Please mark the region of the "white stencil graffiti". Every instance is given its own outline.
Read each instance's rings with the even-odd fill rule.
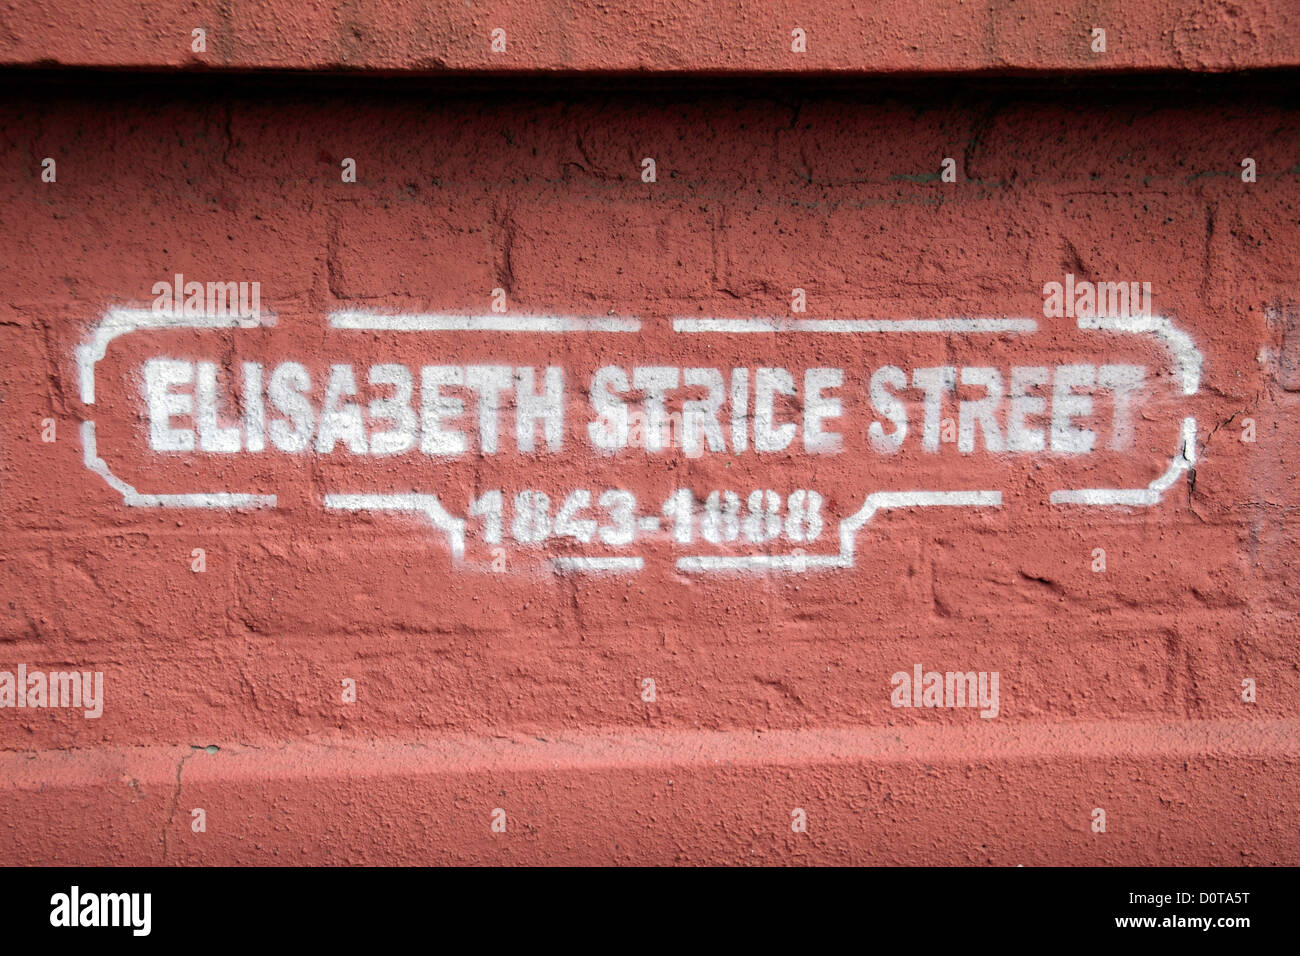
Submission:
[[[290,361],[271,368],[245,362],[244,418],[239,425],[219,424],[216,414],[218,371],[214,361],[160,358],[147,363],[144,390],[154,451],[223,454],[269,450],[306,454],[435,454],[496,453],[500,445],[496,415],[506,390],[518,418],[513,447],[536,455],[557,452],[563,447],[563,370],[557,367],[442,366],[419,369],[388,363],[355,373],[349,364],[332,365],[326,399],[308,417],[315,428],[267,427],[263,390],[281,412],[307,370]],[[680,369],[672,366],[610,367],[599,370],[603,394],[593,387],[592,401],[605,403],[590,432],[593,448],[609,455],[631,446],[660,451],[668,422],[662,395],[679,383],[707,390],[707,398],[687,401],[678,432],[695,457],[706,453],[782,452],[795,442],[796,425],[770,421],[774,396],[803,393],[803,454],[839,454],[844,443],[823,424],[841,414],[840,404],[825,391],[843,383],[840,369],[810,369],[798,380],[784,369]],[[939,451],[937,396],[957,382],[985,387],[987,398],[958,403],[955,450],[969,455],[982,434],[984,449],[1001,453],[1090,453],[1094,434],[1071,427],[1071,417],[1090,412],[1089,398],[1072,393],[1073,386],[1109,388],[1115,396],[1115,419],[1109,447],[1121,448],[1133,438],[1127,398],[1144,379],[1141,365],[1069,365],[999,369],[973,366],[904,370],[884,365],[872,379],[872,406],[885,418],[870,429],[873,449],[884,456],[896,452],[908,433],[908,420],[890,414],[890,385],[927,389],[924,427],[912,426],[925,453]],[[858,509],[833,525],[835,550],[757,550],[748,554],[689,554],[676,558],[676,568],[685,573],[814,571],[854,567],[856,534],[883,511],[917,508],[1001,508],[1000,490],[906,488],[869,492]],[[671,322],[674,333],[691,336],[761,333],[783,335],[1034,335],[1040,324],[1032,318],[844,319],[682,317]],[[550,335],[637,333],[642,320],[625,316],[402,314],[342,311],[329,315],[329,326],[342,331]],[[577,509],[598,508],[589,491],[581,501],[565,499],[558,513],[515,519],[516,541],[538,543],[555,534],[626,547],[641,533],[659,532],[661,521],[622,503],[629,492],[611,488],[599,497],[610,525],[580,515]],[[95,369],[111,342],[123,335],[167,328],[226,329],[274,325],[274,316],[198,315],[143,309],[111,309],[76,351],[82,403],[95,406]],[[454,561],[465,559],[468,523],[432,491],[415,489],[385,493],[345,488],[325,492],[323,506],[333,511],[406,513],[420,516],[444,536]],[[785,496],[754,490],[746,518],[737,511],[749,490],[709,504],[701,528],[709,541],[806,541],[794,514],[784,518],[776,512]],[[1048,496],[1052,506],[1152,507],[1195,463],[1196,420],[1185,415],[1168,468],[1144,487],[1057,489]],[[113,473],[98,452],[94,420],[81,424],[85,465],[132,506],[222,509],[276,507],[276,495],[233,492],[142,493]],[[1203,358],[1190,337],[1163,316],[1078,317],[1078,328],[1091,333],[1153,336],[1168,351],[1181,393],[1187,397],[1198,392]],[[556,573],[634,573],[645,568],[644,556],[589,554],[544,557]],[[476,382],[488,400],[478,410],[478,432],[467,435],[442,426],[441,415],[466,410],[437,387]],[[350,400],[359,379],[394,387],[394,395],[370,403],[370,417],[393,422],[386,430],[363,430],[360,406]],[[618,391],[633,386],[657,399],[641,411],[644,436],[635,437]],[[1044,416],[1052,423],[1048,432],[1024,428],[1024,414]],[[1047,398],[1028,396],[1026,384],[1043,387],[1058,376],[1061,380]],[[742,399],[729,421],[718,414],[724,401]],[[194,430],[171,427],[174,414],[192,418]],[[677,531],[678,545],[694,539]],[[1046,410],[1053,396],[1063,407]],[[730,522],[721,538],[717,521]],[[500,502],[491,520],[501,523]]]

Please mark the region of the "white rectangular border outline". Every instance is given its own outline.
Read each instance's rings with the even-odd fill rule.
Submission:
[[[213,315],[190,315],[182,311],[145,308],[110,308],[93,328],[88,341],[76,348],[80,398],[84,405],[95,405],[95,365],[105,357],[108,345],[118,337],[142,330],[190,328],[253,328],[274,326],[276,320],[273,313]],[[171,494],[143,494],[111,472],[103,458],[98,455],[95,421],[86,419],[80,427],[84,465],[122,495],[125,505],[133,507],[169,507],[219,509],[277,507],[277,496],[271,495],[223,492]]]
[[[752,570],[802,571],[806,569],[852,567],[854,535],[880,509],[936,506],[1001,507],[1001,493],[993,491],[916,491],[871,493],[857,513],[841,520],[839,555],[684,556],[676,561],[679,571]],[[890,320],[674,317],[673,331],[680,334],[776,333],[865,334],[912,333],[950,334],[1031,333],[1037,331],[1037,321],[1029,318],[967,318]],[[330,313],[330,326],[342,329],[403,332],[460,331],[544,333],[634,333],[641,329],[640,319],[628,317],[584,317],[515,315],[393,314],[348,310]],[[274,325],[275,316],[187,315],[180,312],[133,308],[108,309],[86,343],[76,349],[82,403],[95,404],[94,368],[113,339],[139,330],[166,328],[249,328]],[[81,430],[85,465],[121,494],[127,506],[205,508],[276,507],[276,496],[232,493],[142,494],[113,474],[98,455],[94,421],[84,421]],[[1185,416],[1179,444],[1168,469],[1143,489],[1064,489],[1050,492],[1050,503],[1095,506],[1150,506],[1158,503],[1166,490],[1195,464],[1196,420]],[[1154,335],[1170,350],[1185,396],[1198,392],[1203,360],[1190,337],[1163,316],[1079,317],[1079,329]],[[454,556],[464,555],[465,522],[450,515],[434,495],[413,492],[393,494],[325,494],[325,507],[347,510],[393,510],[423,513],[446,535]],[[641,557],[552,558],[556,570],[599,571],[641,570],[645,563]]]

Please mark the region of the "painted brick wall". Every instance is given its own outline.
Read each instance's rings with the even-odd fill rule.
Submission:
[[[66,67],[361,69],[373,73],[499,70],[470,40],[491,30],[497,10],[443,12],[457,31],[399,30],[415,5],[392,3],[364,17],[351,54],[343,30],[311,32],[283,7],[238,5],[212,33],[212,61],[167,51],[178,14],[159,4],[148,29],[52,27],[24,3],[0,45],[12,79],[0,103],[0,671],[101,671],[104,710],[0,707],[0,861],[11,863],[461,862],[1300,863],[1295,569],[1300,332],[1300,110],[1282,72],[1224,84],[1189,78],[1205,70],[1296,66],[1288,5],[1247,4],[1245,27],[1214,3],[1127,13],[1108,34],[1126,59],[1092,62],[1080,14],[1041,5],[977,43],[987,11],[863,67],[842,21],[822,54],[811,29],[811,68],[865,76],[905,71],[1163,69],[1159,79],[1040,87],[927,80],[902,87],[637,85],[637,72],[797,71],[788,59],[753,51],[769,23],[754,12],[727,8],[738,48],[699,35],[700,8],[646,12],[623,54],[608,20],[566,34],[550,7],[529,14],[516,75],[432,92],[371,77],[255,86],[232,75],[176,84],[165,75],[129,81]],[[1124,413],[1115,388],[1072,390],[1094,401],[1073,424],[1097,435],[1092,452],[1053,448],[1046,407],[1042,451],[990,447],[973,379],[946,392],[935,423],[972,437],[924,446],[924,397],[905,392],[909,436],[890,454],[871,443],[871,375],[883,366],[972,370],[1142,367],[1146,375]],[[790,369],[798,394],[774,402],[775,420],[798,428],[789,448],[757,450],[754,408],[719,413],[724,449],[593,448],[594,375],[603,367],[737,370]],[[377,364],[414,369],[415,447],[380,456],[339,444],[294,453],[251,425],[246,363],[272,368],[301,363],[319,418],[332,365],[352,368],[368,452],[385,423],[367,403],[388,394],[363,378]],[[494,452],[463,389],[465,453],[430,454],[418,370],[488,366],[564,370],[558,445],[519,449],[515,386],[504,389]],[[217,368],[217,430],[235,428],[239,452],[159,450],[145,364],[162,359]],[[602,491],[631,492],[640,519],[630,543],[514,528],[517,492],[546,491],[552,519],[575,488],[593,492],[580,518],[616,525]],[[260,322],[158,317],[156,284],[185,280],[260,283]],[[1105,321],[1048,313],[1044,285],[1069,282],[1150,282],[1153,314]],[[901,706],[894,675],[924,671],[998,673],[998,708]],[[839,369],[838,452],[807,451],[808,368]],[[708,493],[737,490],[743,510],[730,540],[708,541]],[[781,524],[742,526],[751,490],[776,490]],[[468,506],[489,490],[503,491],[501,543]],[[796,489],[820,493],[824,527],[788,522]],[[661,509],[678,488],[693,493],[689,542]],[[618,90],[573,75],[537,92],[534,76],[617,68]],[[197,417],[177,414],[172,426],[198,436]],[[995,409],[1005,446],[1010,397]]]

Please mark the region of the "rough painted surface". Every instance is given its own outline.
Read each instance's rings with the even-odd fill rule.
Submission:
[[[0,862],[572,862],[1299,863],[1295,541],[1300,274],[1300,112],[1276,96],[1175,101],[1165,96],[895,100],[627,94],[604,99],[424,99],[411,95],[174,95],[146,88],[110,96],[42,91],[1,104],[0,241],[0,669],[102,670],[104,714],[0,709]],[[157,355],[235,363],[295,357],[319,376],[332,363],[561,365],[572,371],[564,452],[423,456],[152,453],[141,363]],[[436,491],[460,509],[485,489],[632,488],[648,513],[674,488],[825,488],[837,511],[879,490],[1000,488],[1001,506],[882,512],[860,531],[851,569],[688,574],[668,534],[646,535],[639,572],[557,575],[533,548],[508,545],[504,570],[452,561],[447,540],[422,516],[327,510],[331,491]],[[1150,376],[1130,449],[1081,457],[906,449],[890,461],[866,452],[865,373],[880,366],[1043,366],[1105,361],[1143,364]],[[601,365],[844,367],[859,409],[841,418],[846,454],[597,455],[582,446],[587,378]],[[272,328],[138,331],[108,344],[87,403],[75,352],[111,308],[150,309],[153,285],[178,273],[199,281],[258,281]],[[1188,336],[1203,364],[1195,390],[1185,393],[1171,347],[1157,337],[1084,331],[1074,319],[1044,317],[1043,284],[1065,277],[1151,282],[1156,312]],[[1034,318],[1032,336],[680,334],[674,317],[789,317],[793,287],[807,290],[807,319]],[[636,317],[639,331],[616,334],[363,333],[329,328],[334,312],[491,314],[492,289],[505,289],[510,316]],[[1000,673],[1000,712],[891,706],[891,674],[923,668]],[[235,491],[276,496],[276,507],[222,511],[131,506],[86,464],[81,422],[96,421],[98,454],[141,494]],[[1188,464],[1152,506],[1083,508],[1050,504],[1057,487],[1145,486],[1171,465],[1185,416],[1197,421]],[[57,160],[57,183],[40,181],[41,158]],[[957,183],[940,180],[943,156],[956,157]],[[343,158],[357,159],[357,183],[340,181]],[[1107,833],[1091,832],[1093,808],[1107,810]],[[357,702],[340,701],[342,679],[357,680]],[[791,831],[792,809],[807,810],[808,832]],[[641,181],[645,156],[656,158],[657,182]],[[1257,161],[1257,182],[1240,179],[1245,156]],[[491,832],[493,809],[506,810],[507,832]],[[189,826],[196,807],[207,810],[206,834]]]
[[[790,0],[780,3],[739,3],[734,0],[656,0],[626,4],[598,4],[585,0],[501,0],[425,3],[400,0],[334,5],[242,0],[148,0],[144,2],[13,0],[0,11],[0,64],[122,67],[333,69],[435,73],[593,71],[739,73],[892,73],[1157,70],[1214,71],[1300,66],[1300,12],[1291,0],[1188,0],[1098,5],[1090,2],[964,3],[951,0]],[[1092,30],[1106,30],[1106,52],[1093,51]],[[804,31],[805,53],[793,52],[795,29]],[[193,49],[194,29],[206,31],[203,52]],[[504,48],[491,46],[495,29],[504,31]]]

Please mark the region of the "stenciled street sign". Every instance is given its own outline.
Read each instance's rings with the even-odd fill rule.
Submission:
[[[1196,423],[1189,401],[1199,390],[1202,357],[1189,336],[1160,315],[1080,313],[1040,318],[764,318],[421,314],[338,311],[322,322],[283,322],[266,313],[181,308],[109,310],[77,351],[85,463],[132,508],[253,509],[281,507],[285,482],[327,512],[389,513],[436,528],[457,564],[474,568],[510,550],[559,570],[632,573],[644,568],[648,553],[666,552],[680,572],[808,571],[854,567],[861,530],[902,510],[995,509],[1016,495],[1062,510],[1154,507],[1194,464]]]

